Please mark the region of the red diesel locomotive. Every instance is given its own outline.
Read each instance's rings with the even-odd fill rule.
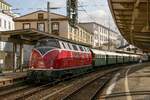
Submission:
[[[54,79],[63,77],[67,75],[71,75],[78,74],[82,72],[86,72],[87,70],[92,68],[92,55],[90,49],[84,46],[60,40],[51,38],[52,39],[43,39],[39,41],[38,42],[35,47],[32,51],[29,64],[30,68],[28,73],[28,77],[29,79],[42,81],[47,80],[52,80]]]

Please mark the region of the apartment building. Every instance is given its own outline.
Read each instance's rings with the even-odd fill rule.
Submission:
[[[50,13],[50,15],[49,15],[51,20],[50,21],[50,25],[48,25],[48,13],[46,11],[41,10],[34,12],[18,17],[14,19],[15,24],[15,28],[16,30],[23,29],[31,29],[29,28],[37,29],[39,31],[46,32],[47,34],[51,34],[55,35],[69,39],[83,43],[92,44],[92,39],[93,34],[87,30],[83,27],[82,27],[79,25],[78,24],[76,28],[70,26],[68,20],[66,16],[54,13]],[[51,26],[50,29],[51,32],[49,33],[48,27]]]
[[[3,31],[14,30],[14,27],[13,16],[11,12],[10,13],[11,7],[12,6],[3,0],[0,0],[0,31]],[[5,65],[6,62],[7,64],[6,59],[8,58],[9,60],[10,57],[8,53],[8,50],[5,50],[6,45],[10,45],[9,46],[11,45],[5,42],[0,42],[0,67],[4,67]]]
[[[102,49],[107,50],[114,50],[118,44],[119,42],[118,38],[119,34],[116,32],[106,27],[95,22],[90,22],[86,23],[81,23],[79,24],[90,32],[94,34],[93,39],[93,47]]]

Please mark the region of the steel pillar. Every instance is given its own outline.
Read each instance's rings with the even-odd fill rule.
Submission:
[[[15,43],[13,43],[13,72],[16,72],[17,64],[17,44]]]
[[[69,24],[73,27],[76,27],[76,25],[78,22],[78,0],[67,0],[67,16],[69,20]]]
[[[20,56],[19,63],[20,71],[23,72],[23,67],[24,55],[24,49],[23,44],[20,44],[20,54],[19,58]]]

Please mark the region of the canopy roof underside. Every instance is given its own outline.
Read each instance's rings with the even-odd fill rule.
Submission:
[[[116,24],[121,33],[128,42],[146,51],[150,52],[150,0],[108,0],[110,9]]]

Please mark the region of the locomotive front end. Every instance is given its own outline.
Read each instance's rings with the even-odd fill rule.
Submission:
[[[28,73],[28,79],[33,80],[31,81],[35,81],[42,82],[40,81],[44,82],[42,81],[53,80],[51,79],[55,76],[52,75],[54,68],[55,61],[57,58],[59,54],[59,47],[56,40],[52,39],[44,40],[46,39],[39,41],[35,47],[32,51],[30,59],[29,66],[30,67]]]

